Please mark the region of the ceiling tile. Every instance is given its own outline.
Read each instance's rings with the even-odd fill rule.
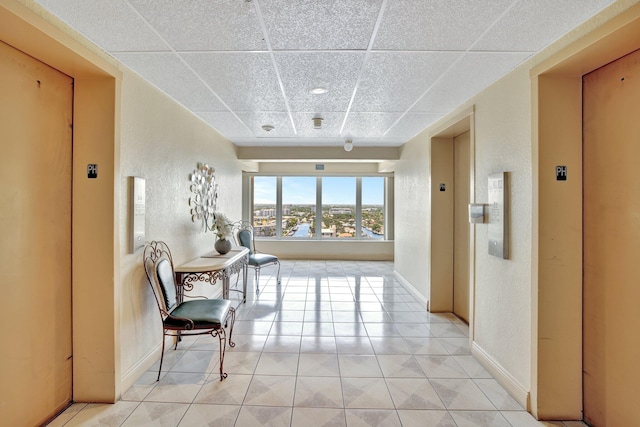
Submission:
[[[342,133],[343,138],[354,139],[355,142],[361,138],[381,138],[398,119],[402,113],[349,113],[345,127]]]
[[[102,48],[110,52],[119,51],[170,51],[169,47],[153,30],[130,6],[126,0],[114,0],[110,1],[96,0],[68,0],[64,1],[48,0],[38,0],[38,2],[65,22]]]
[[[285,112],[257,111],[248,111],[246,112],[237,112],[238,116],[255,135],[259,138],[292,137],[296,136],[294,130],[289,114]],[[270,125],[275,128],[269,132],[262,129],[262,125]]]
[[[395,138],[407,141],[415,136],[427,127],[443,116],[443,114],[418,114],[410,113],[405,115],[394,125],[389,130],[384,136],[384,138]]]
[[[253,130],[251,130],[232,113],[221,111],[219,112],[200,112],[196,114],[221,133],[226,139],[246,138],[250,138],[254,136]]]
[[[227,110],[218,99],[179,58],[176,54],[168,53],[117,53],[113,55],[120,61],[183,105],[193,111],[216,111]]]
[[[589,18],[608,5],[614,2],[614,0],[518,0],[514,7],[486,34],[479,41],[472,49],[477,50],[524,51],[534,52],[544,47]]]
[[[388,2],[374,45],[374,49],[389,50],[466,50],[504,11],[515,0],[493,0],[489,2],[471,2],[467,0],[395,0]]]
[[[232,110],[245,111],[287,111],[270,54],[266,53],[182,53],[181,55],[190,65]]]
[[[253,3],[239,0],[192,0],[186,1],[164,0],[128,0],[132,5],[149,21],[176,51],[219,50],[224,51],[235,50],[266,50],[266,45]]]
[[[330,112],[321,114],[307,113],[294,113],[292,114],[296,128],[298,138],[299,137],[312,138],[340,138],[340,130],[344,121],[345,113],[343,112]],[[313,119],[315,116],[323,118],[322,124],[320,129],[315,129]]]
[[[382,0],[296,0],[294,7],[291,0],[260,0],[259,4],[272,48],[278,50],[362,49],[366,50],[379,13]]]
[[[414,107],[410,112],[443,113],[447,113],[475,95],[513,69],[531,54],[525,53],[488,53],[470,52],[465,55]]]
[[[364,69],[352,108],[356,112],[404,112],[426,91],[461,54],[449,52],[390,52],[371,52]]]
[[[363,52],[276,52],[275,57],[283,83],[285,94],[289,101],[290,108],[294,111],[320,112],[331,111],[346,111],[348,107],[365,55]],[[317,87],[327,88],[328,93],[320,95],[311,94],[310,90]]]

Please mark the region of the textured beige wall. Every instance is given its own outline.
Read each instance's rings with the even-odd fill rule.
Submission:
[[[119,225],[122,293],[121,304],[121,349],[123,390],[154,360],[161,342],[160,319],[142,265],[141,251],[129,255],[128,216],[128,176],[145,177],[146,187],[146,240],[165,240],[169,245],[177,265],[213,248],[214,235],[201,233],[199,227],[191,222],[188,201],[191,194],[189,190],[189,175],[196,167],[197,162],[205,162],[215,167],[219,190],[218,209],[233,219],[241,219],[241,167],[236,158],[233,145],[202,121],[133,73],[125,70],[122,82],[122,98],[120,200],[121,217]]]
[[[429,182],[430,182],[430,162],[429,158],[431,147],[430,140],[424,131],[402,147],[400,160],[396,162],[395,173],[395,272],[410,284],[427,300],[431,290],[429,280],[431,267],[429,261],[431,254],[431,213],[430,209],[431,201]]]

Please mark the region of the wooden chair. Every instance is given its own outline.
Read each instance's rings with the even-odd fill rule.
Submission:
[[[152,288],[162,321],[163,333],[162,351],[157,381],[160,377],[165,349],[165,336],[175,336],[175,350],[182,336],[199,335],[210,335],[219,339],[220,347],[220,377],[221,381],[228,376],[223,370],[223,365],[227,338],[224,324],[230,323],[228,342],[230,347],[236,346],[232,341],[232,335],[235,318],[235,309],[231,305],[230,301],[222,299],[194,299],[187,301],[183,301],[186,296],[181,288],[175,281],[174,266],[169,248],[163,241],[153,241],[144,248],[143,260],[147,278]]]
[[[270,254],[260,253],[255,249],[255,237],[253,227],[249,221],[241,221],[234,224],[233,233],[237,245],[243,246],[249,249],[249,266],[254,268],[255,272],[256,290],[257,295],[259,292],[259,288],[260,268],[270,265],[277,265],[277,284],[281,284],[280,271],[280,263],[278,257]]]

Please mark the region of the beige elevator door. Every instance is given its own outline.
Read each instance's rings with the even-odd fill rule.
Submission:
[[[72,110],[73,91],[71,78],[5,44],[0,41],[0,141],[2,148],[0,159],[0,283],[2,295],[3,334],[0,357],[0,424],[10,426],[32,426],[40,424],[70,402],[72,396],[71,287],[71,228]]]
[[[470,197],[470,132],[468,131],[454,138],[454,236],[453,301],[454,314],[469,323],[469,294],[470,290],[469,281],[469,231],[468,208]]]
[[[640,122],[638,115],[640,100],[640,51],[637,51],[583,77],[584,187],[584,332],[583,378],[584,384],[584,418],[594,426],[638,426],[638,405],[640,392],[640,256]]]

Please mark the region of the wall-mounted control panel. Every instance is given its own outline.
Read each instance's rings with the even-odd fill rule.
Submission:
[[[488,177],[488,196],[489,200],[488,209],[488,214],[489,224],[488,226],[489,254],[504,259],[508,259],[509,227],[508,202],[508,176],[507,172],[502,172],[493,174]]]

